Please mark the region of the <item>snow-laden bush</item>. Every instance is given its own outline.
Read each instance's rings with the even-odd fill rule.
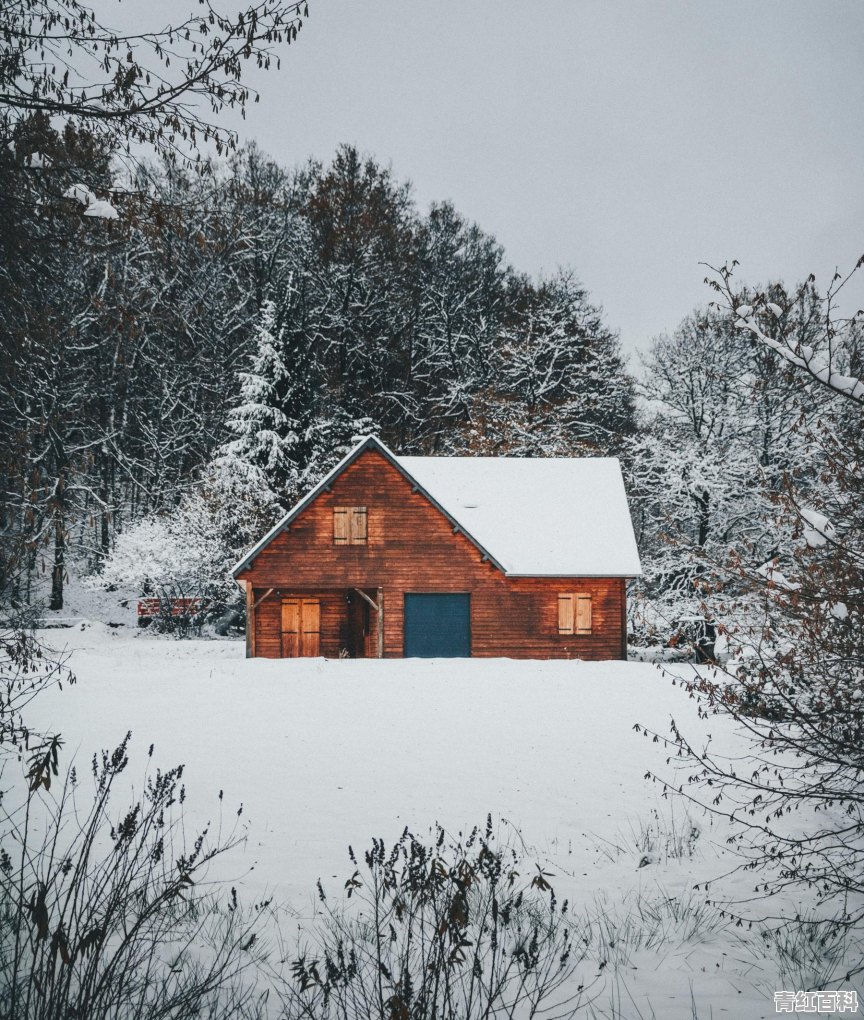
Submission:
[[[131,588],[140,594],[159,597],[167,608],[160,618],[167,628],[172,624],[171,599],[202,599],[191,608],[196,621],[222,613],[226,607],[239,602],[239,591],[231,576],[231,569],[240,557],[275,521],[283,509],[268,490],[249,484],[248,480],[216,463],[199,484],[188,492],[176,508],[137,521],[120,534],[100,573],[90,578],[90,585],[106,588]]]
[[[113,553],[103,569],[100,579],[104,585],[129,586],[139,589],[143,593],[150,589],[176,588],[184,592],[192,593],[209,586],[218,573],[221,550],[212,533],[191,533],[187,530],[190,514],[186,508],[173,514],[141,520],[119,535]]]

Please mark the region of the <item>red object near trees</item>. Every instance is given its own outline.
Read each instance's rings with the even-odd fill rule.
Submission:
[[[209,600],[202,597],[174,597],[170,598],[147,597],[138,599],[137,608],[137,614],[139,618],[150,618],[168,615],[173,617],[192,616],[204,611],[209,606]]]

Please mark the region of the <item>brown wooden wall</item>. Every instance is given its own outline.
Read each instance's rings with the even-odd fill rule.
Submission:
[[[270,587],[277,590],[255,610],[255,655],[276,657],[280,655],[280,606],[278,594],[309,593],[321,597],[321,654],[336,657],[347,610],[343,593],[350,588],[384,589],[384,648],[387,658],[403,655],[403,600],[405,592],[471,592],[471,655],[523,658],[615,659],[624,657],[625,581],[620,578],[509,578],[481,557],[481,553],[421,494],[376,450],[362,453],[334,482],[330,492],[324,492],[291,523],[289,530],[278,535],[237,578],[252,583],[256,602]],[[586,592],[592,595],[592,634],[583,636],[558,635],[558,592]],[[333,506],[368,506],[368,543],[364,545],[333,545]]]

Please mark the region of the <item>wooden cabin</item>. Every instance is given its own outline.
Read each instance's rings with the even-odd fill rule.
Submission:
[[[641,572],[619,461],[609,458],[397,457],[374,436],[358,441],[349,454],[241,559],[232,572],[247,594],[247,655],[269,657],[468,657],[626,659],[626,581]]]

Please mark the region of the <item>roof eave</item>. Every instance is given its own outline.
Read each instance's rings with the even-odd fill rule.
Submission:
[[[615,572],[591,573],[580,572],[576,573],[566,572],[506,572],[506,577],[519,578],[582,578],[611,579],[616,578],[628,580],[643,576],[641,569],[640,571],[623,573]]]

